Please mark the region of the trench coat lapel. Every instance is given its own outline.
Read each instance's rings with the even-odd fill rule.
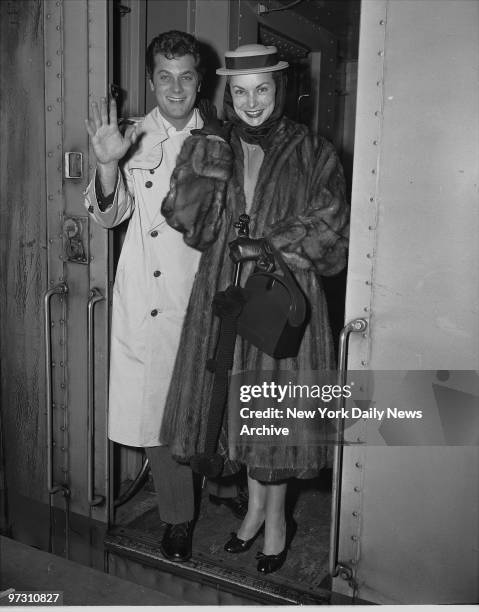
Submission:
[[[130,170],[136,169],[149,170],[158,167],[162,160],[163,154],[163,150],[162,143],[168,139],[168,135],[160,115],[158,106],[143,119],[134,120],[139,126],[140,137],[138,146],[128,161],[128,166]]]

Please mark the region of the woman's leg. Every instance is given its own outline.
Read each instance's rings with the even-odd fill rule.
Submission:
[[[265,534],[263,552],[266,555],[276,555],[282,552],[285,546],[286,537],[285,500],[287,485],[286,483],[277,484],[272,483],[264,485],[266,489],[265,518]]]
[[[263,484],[252,478],[248,474],[248,493],[249,497],[248,504],[248,511],[237,533],[238,538],[245,541],[251,539],[257,532],[265,519],[266,498],[268,485]]]

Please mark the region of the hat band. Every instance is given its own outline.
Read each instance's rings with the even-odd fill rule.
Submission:
[[[233,70],[240,70],[260,68],[264,68],[276,65],[278,63],[277,56],[277,52],[265,55],[258,55],[238,57],[225,57],[225,63],[226,69]]]

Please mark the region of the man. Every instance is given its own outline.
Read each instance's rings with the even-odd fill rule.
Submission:
[[[186,309],[201,253],[185,245],[182,235],[167,225],[160,211],[181,146],[192,130],[203,127],[202,117],[194,106],[201,82],[198,42],[189,34],[171,30],[154,38],[147,49],[146,60],[150,87],[156,98],[157,106],[143,120],[135,121],[122,136],[118,128],[116,103],[112,99],[109,118],[106,98],[99,105],[92,103],[92,119],[85,122],[97,160],[95,176],[86,190],[85,204],[91,216],[103,227],[110,228],[129,218],[129,224],[117,269],[113,295],[109,405],[109,439],[129,446],[144,447],[151,466],[161,519],[168,524],[161,544],[162,553],[168,558],[183,561],[190,558],[194,509],[192,472],[189,466],[177,463],[171,456],[168,447],[159,445],[159,433]],[[217,487],[212,501],[226,504],[239,516],[247,509],[236,496],[236,486]]]

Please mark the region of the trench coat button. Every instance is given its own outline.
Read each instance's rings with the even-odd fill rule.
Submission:
[[[158,311],[159,310],[155,309],[151,311],[151,315],[152,317],[156,317],[158,315]]]
[[[153,237],[154,238],[158,236],[158,232],[155,230],[154,230],[150,233],[151,237]]]
[[[154,277],[158,277],[162,274],[161,273],[159,270],[155,270],[157,271],[153,271],[155,272],[153,273]]]
[[[94,212],[94,208],[91,204],[88,208],[88,210],[91,214],[92,213]]]
[[[151,188],[153,184],[152,181],[148,181],[145,183],[145,187],[147,188]]]

